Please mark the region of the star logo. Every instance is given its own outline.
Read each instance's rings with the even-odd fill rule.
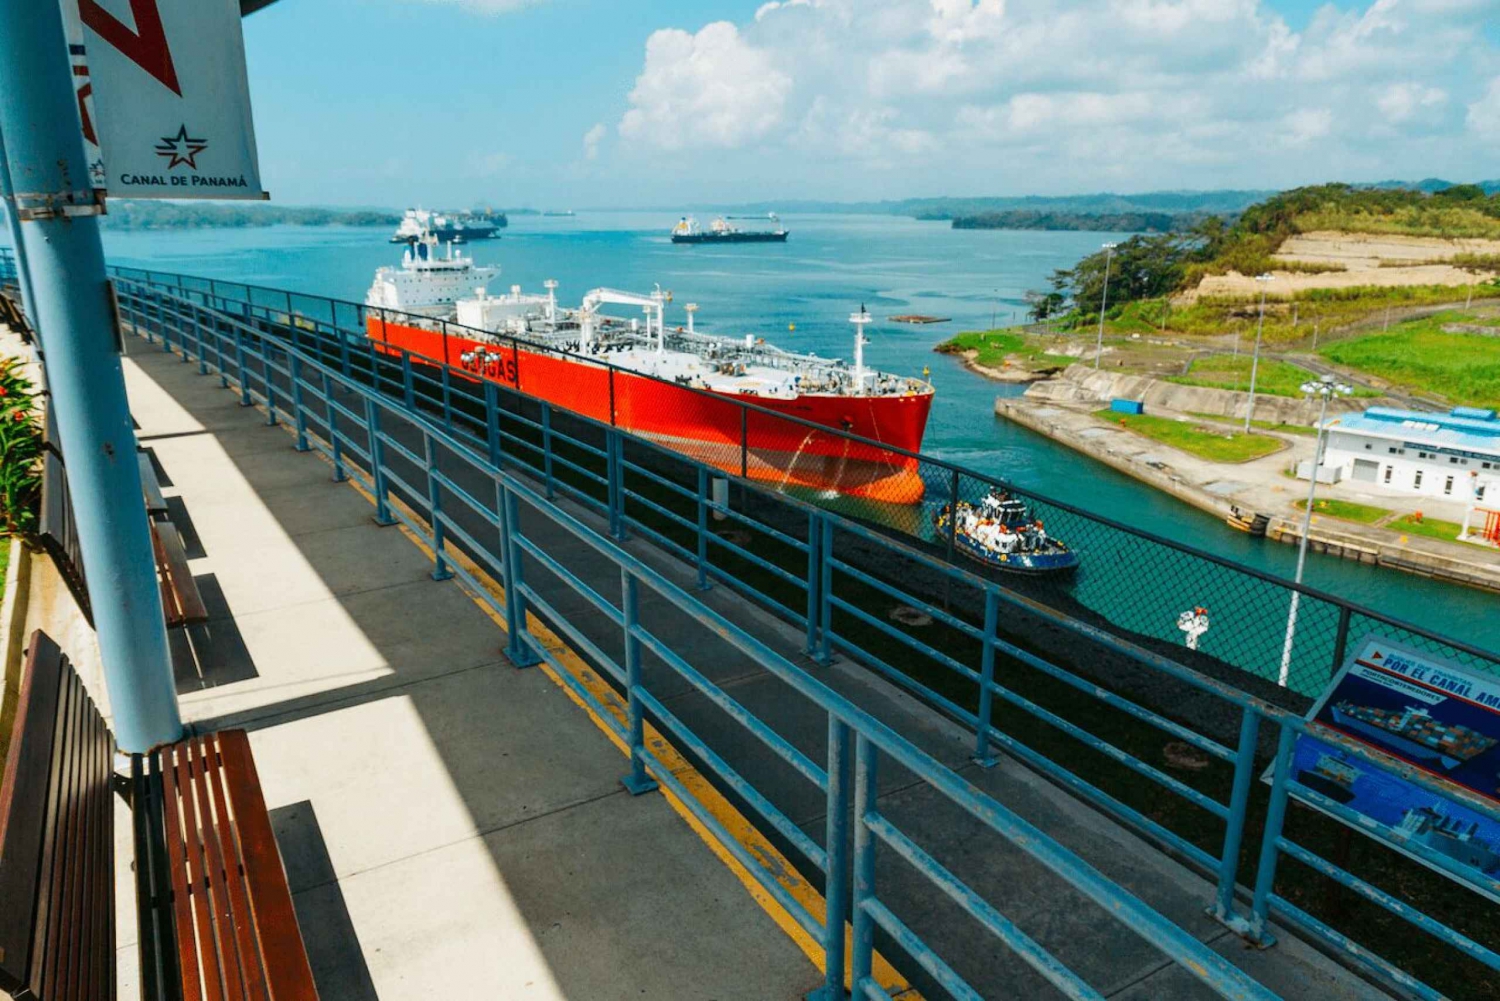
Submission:
[[[197,170],[196,156],[207,148],[208,144],[206,140],[189,137],[185,123],[176,135],[162,138],[155,148],[158,155],[169,160],[167,169],[171,170],[184,163],[193,170]]]

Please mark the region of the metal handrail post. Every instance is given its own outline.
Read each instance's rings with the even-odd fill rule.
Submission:
[[[1347,644],[1351,621],[1352,613],[1349,605],[1340,606],[1340,612],[1337,627],[1330,670],[1330,677],[1336,675],[1342,666],[1347,649]]]
[[[526,668],[539,664],[539,658],[522,637],[526,632],[526,605],[523,590],[521,553],[515,539],[519,532],[519,511],[516,496],[504,487],[503,481],[496,479],[497,498],[499,510],[508,642],[506,656],[516,668]]]
[[[384,449],[380,425],[379,408],[373,397],[366,397],[366,423],[367,427],[371,478],[376,500],[376,508],[375,523],[384,527],[396,524],[389,509],[388,490],[384,469]]]
[[[617,431],[611,430],[606,433],[606,472],[607,500],[609,512],[610,535],[617,541],[625,541],[625,532],[623,522],[623,501],[622,442]]]
[[[241,327],[235,326],[235,333],[236,374],[240,383],[240,406],[247,407],[252,406],[252,401],[248,376],[245,361],[244,332]]]
[[[697,586],[700,591],[708,591],[711,587],[708,571],[708,558],[709,475],[706,467],[700,465],[697,471],[696,522],[696,552]]]
[[[5,135],[22,246],[30,267],[35,327],[44,334],[49,403],[68,462],[68,479],[86,578],[99,584],[91,607],[118,748],[137,753],[180,739],[183,733],[152,540],[142,499],[142,483],[115,326],[106,291],[108,281],[97,218],[99,212],[79,126],[75,85],[61,6],[25,0],[0,0],[0,130]]]
[[[440,370],[440,374],[443,410],[444,427],[450,430],[454,427],[453,418],[450,368],[445,364]]]
[[[622,779],[622,784],[633,795],[640,795],[658,789],[658,783],[649,777],[645,768],[644,726],[644,711],[640,700],[641,684],[641,642],[636,634],[639,623],[639,588],[637,579],[629,570],[622,567],[622,612],[625,652],[628,742],[630,758],[630,771]]]
[[[433,440],[431,434],[423,434],[424,445],[425,469],[428,485],[429,521],[432,533],[435,568],[431,575],[434,581],[443,581],[453,578],[454,574],[449,566],[445,551],[445,533],[442,517],[442,507],[441,486],[437,473],[439,472]]]
[[[745,479],[748,475],[748,410],[741,406],[741,451],[740,476]]]
[[[323,373],[322,385],[325,404],[326,422],[333,469],[332,478],[334,482],[344,482],[347,478],[342,455],[341,437],[337,428],[337,409],[334,399],[332,378],[325,369]]]
[[[998,625],[999,595],[995,588],[987,586],[985,594],[984,626],[983,631],[980,682],[976,728],[976,746],[972,761],[983,768],[993,768],[1000,760],[990,749],[990,731],[992,723],[994,694],[995,648]]]
[[[230,383],[228,371],[225,364],[224,351],[224,335],[220,313],[216,311],[212,313],[213,321],[216,363],[220,376],[221,388],[229,388]]]
[[[273,379],[273,371],[271,357],[273,350],[272,343],[263,335],[260,339],[260,357],[262,364],[262,375],[265,393],[267,414],[265,422],[267,426],[276,426],[278,422],[276,397]]]
[[[485,404],[488,452],[491,466],[498,471],[504,471],[504,452],[500,426],[498,389],[494,383],[487,380],[483,383]]]
[[[408,410],[415,410],[415,389],[411,355],[409,351],[403,349],[401,356],[403,395],[404,401]]]
[[[847,866],[849,858],[849,817],[851,806],[852,731],[849,725],[830,713],[828,719],[827,787],[825,821],[825,852],[827,857],[825,891],[823,986],[808,995],[809,1001],[843,1001],[846,952],[845,927],[849,911],[850,879]]]
[[[300,452],[311,451],[307,433],[307,422],[304,408],[301,373],[302,373],[300,355],[291,354],[289,368],[292,387],[296,441],[295,449]]]
[[[193,309],[193,329],[198,362],[199,374],[205,376],[209,374],[209,370],[207,358],[204,348],[203,327],[205,315],[209,313],[208,309],[194,304]]]
[[[1275,943],[1275,937],[1268,932],[1269,901],[1273,888],[1280,851],[1280,842],[1289,796],[1288,784],[1296,731],[1283,724],[1280,731],[1274,767],[1271,794],[1262,839],[1251,911],[1245,937],[1262,948]]]
[[[821,517],[815,512],[809,512],[808,525],[806,587],[807,595],[805,652],[811,656],[816,655],[821,613],[821,588],[822,578]],[[700,469],[700,482],[706,478],[706,472]]]
[[[826,517],[819,515],[820,523],[819,536],[821,548],[820,565],[821,584],[819,590],[820,612],[820,628],[818,661],[825,666],[832,663],[832,603],[834,532],[833,526]]]
[[[555,499],[553,472],[553,452],[551,422],[551,405],[544,400],[541,405],[541,415],[545,496],[549,501]]]
[[[876,838],[865,819],[877,806],[877,786],[878,750],[863,734],[858,734],[855,741],[854,818],[853,849],[851,968],[850,988],[853,997],[863,997],[862,985],[872,977],[875,922],[868,908],[875,900],[876,871],[875,862]]]
[[[1255,708],[1247,705],[1242,711],[1242,720],[1228,817],[1220,864],[1216,899],[1213,912],[1216,919],[1240,931],[1234,910],[1234,900],[1239,860],[1255,768],[1255,754],[1257,747],[1260,716]]]

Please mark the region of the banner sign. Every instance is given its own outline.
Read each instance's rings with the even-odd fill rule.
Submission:
[[[84,31],[77,4],[68,0],[61,0],[71,68],[77,98],[77,105],[89,174],[90,187],[99,190],[106,189],[106,172],[95,123],[95,112],[92,99],[93,87],[87,62]]]
[[[181,198],[263,198],[252,119],[238,0],[61,0],[83,27],[83,51],[74,51],[75,76],[80,82],[80,115],[86,139],[94,132],[102,155],[103,185],[112,197]]]
[[[1500,806],[1500,678],[1480,674],[1369,635],[1309,712],[1308,719],[1435,774]],[[1500,822],[1453,799],[1429,791],[1313,737],[1305,734],[1296,740],[1291,773],[1296,782],[1354,811],[1390,827],[1409,844],[1417,844],[1478,875],[1500,876]],[[1415,852],[1406,852],[1422,864],[1432,865]]]

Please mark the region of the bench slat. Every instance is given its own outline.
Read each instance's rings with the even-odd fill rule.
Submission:
[[[38,632],[31,637],[17,702],[14,730],[0,787],[0,860],[0,897],[7,905],[0,908],[0,988],[13,993],[26,985],[46,841],[53,812],[34,809],[34,804],[49,802],[52,792],[50,776],[55,746],[54,736],[62,701],[61,651],[48,637]]]
[[[316,1001],[318,995],[298,925],[291,897],[246,733],[242,730],[228,730],[216,735],[224,766],[224,775],[239,838],[251,906],[265,966],[270,978],[271,997],[278,1001]]]
[[[186,846],[179,810],[180,797],[177,771],[171,748],[152,755],[153,765],[159,765],[162,782],[168,871],[173,891],[175,935],[184,1001],[203,1001],[204,997],[192,918],[192,901],[189,893]]]
[[[254,916],[251,910],[246,886],[241,851],[231,819],[221,756],[212,738],[203,738],[200,748],[203,752],[216,815],[220,821],[224,859],[225,882],[230,913],[229,918],[247,994],[252,999],[270,998],[255,937]]]
[[[240,966],[242,960],[234,928],[234,919],[229,897],[229,886],[238,880],[238,873],[231,874],[226,867],[224,854],[220,841],[220,830],[228,832],[228,819],[214,816],[207,774],[210,767],[208,750],[201,738],[192,738],[179,745],[179,754],[189,759],[198,813],[199,838],[205,851],[207,883],[203,900],[211,916],[215,949],[221,968],[226,999],[239,999],[245,996]]]
[[[168,513],[168,507],[160,485],[150,453],[140,449],[137,454],[144,501],[147,511],[152,515]]]
[[[153,521],[151,527],[168,627],[207,621],[208,613],[189,566],[184,545],[179,532],[171,523]]]
[[[39,928],[45,917],[45,935],[39,940],[40,969],[33,977],[33,993],[44,998],[58,981],[61,947],[66,929],[68,876],[75,862],[74,847],[78,838],[76,798],[80,770],[73,731],[77,726],[82,713],[81,692],[74,686],[65,684],[66,691],[64,716],[58,730],[58,755],[64,766],[59,771],[55,801],[57,820],[53,853],[44,872],[45,913],[39,915]]]

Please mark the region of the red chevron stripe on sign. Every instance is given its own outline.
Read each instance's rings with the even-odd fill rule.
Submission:
[[[157,0],[130,0],[130,9],[137,28],[134,32],[93,0],[79,0],[79,11],[83,23],[178,96],[182,95],[176,71],[157,5]]]

